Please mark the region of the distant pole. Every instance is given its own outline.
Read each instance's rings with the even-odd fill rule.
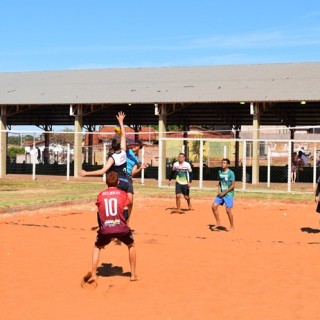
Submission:
[[[35,180],[36,179],[35,174],[36,169],[36,165],[35,158],[36,160],[35,153],[36,149],[35,144],[35,133],[33,136],[33,146],[32,161],[32,180]]]
[[[67,146],[67,181],[69,181],[70,177],[70,143],[68,143]]]
[[[106,148],[107,144],[105,143],[103,143],[103,166],[105,166],[107,161],[106,159],[107,155],[106,152]],[[103,182],[106,182],[106,173],[104,173],[103,176]]]
[[[142,147],[141,154],[141,162],[144,163],[145,149],[146,148]],[[144,177],[145,169],[142,169],[141,174],[141,184],[144,184]]]
[[[271,168],[271,155],[270,146],[268,146],[267,153],[267,187],[270,188],[270,184]]]

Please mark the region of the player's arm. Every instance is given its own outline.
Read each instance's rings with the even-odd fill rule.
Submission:
[[[317,188],[315,194],[315,202],[319,202],[319,198],[320,188],[320,182],[318,182]]]
[[[228,189],[227,188],[224,192],[220,192],[220,196],[222,197],[224,196],[229,192],[233,190],[234,190],[235,186],[235,181],[231,181],[231,184]]]
[[[135,164],[132,170],[132,171],[131,175],[134,176],[136,175],[144,169],[148,167],[148,165],[146,164],[142,164],[139,166],[136,164]]]
[[[192,182],[193,177],[191,165],[190,168],[188,171],[188,187],[190,187]]]
[[[81,170],[79,174],[80,174],[81,177],[88,176],[93,176],[102,175],[106,173],[114,163],[114,159],[111,157],[109,157],[105,166],[102,168],[98,170],[90,171]]]
[[[121,139],[120,143],[121,149],[122,149],[126,151],[126,137],[124,124],[124,120],[125,116],[126,116],[124,112],[120,111],[116,117],[117,117],[118,122],[120,126],[121,134]]]
[[[171,180],[175,177],[176,173],[176,172],[174,165],[170,174],[169,180],[168,181],[168,185],[170,185]]]

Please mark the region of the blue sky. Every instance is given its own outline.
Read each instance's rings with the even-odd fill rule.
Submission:
[[[129,1],[93,0],[89,1],[77,0],[2,0],[0,8],[0,72],[110,68],[159,67],[240,64],[274,63],[320,61],[320,0],[315,0],[231,0],[227,1],[205,0],[192,1],[188,0]]]
[[[105,68],[183,66],[295,62],[320,61],[320,0],[270,0],[266,1],[248,0],[231,0],[227,1],[205,0],[192,1],[186,0],[137,1],[77,0],[41,0],[2,0],[0,14],[0,72]]]

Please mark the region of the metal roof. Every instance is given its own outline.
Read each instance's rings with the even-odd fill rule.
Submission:
[[[308,63],[267,64],[212,66],[121,69],[84,70],[50,71],[0,73],[0,105],[21,105],[40,104],[44,105],[69,104],[93,104],[160,103],[200,103],[249,101],[258,102],[296,101],[304,100],[313,101],[320,101],[320,62]]]

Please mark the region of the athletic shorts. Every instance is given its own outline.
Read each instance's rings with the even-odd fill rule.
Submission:
[[[123,178],[119,178],[119,182],[117,186],[117,188],[126,192],[127,194],[128,192],[129,187],[129,183],[128,179]]]
[[[178,194],[183,194],[185,196],[189,196],[189,190],[190,190],[188,186],[189,185],[182,185],[177,182],[176,181],[175,189],[175,193]]]
[[[135,194],[134,193],[133,184],[133,180],[131,176],[128,176],[128,188],[127,193]]]
[[[220,205],[221,205],[225,204],[227,208],[232,208],[233,206],[234,198],[232,197],[218,197],[218,196],[214,199],[214,203],[216,203]]]
[[[124,233],[104,234],[102,234],[98,232],[97,235],[95,243],[95,246],[99,248],[103,247],[109,244],[113,238],[116,238],[122,242],[127,245],[131,245],[134,241],[133,235],[131,231],[130,232]]]

